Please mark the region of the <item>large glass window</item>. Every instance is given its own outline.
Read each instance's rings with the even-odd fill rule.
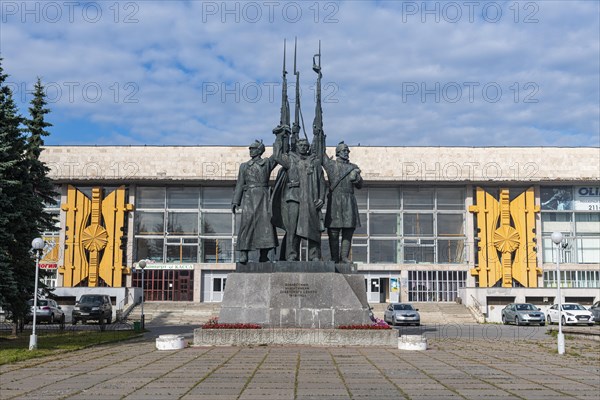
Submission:
[[[404,209],[407,210],[430,210],[434,208],[434,190],[429,188],[407,188],[403,191]]]
[[[571,232],[572,228],[572,213],[542,213],[541,220],[542,218],[542,232],[550,234],[555,231],[564,232]]]
[[[561,281],[561,287],[584,287],[591,288],[600,287],[600,271],[560,271]],[[543,275],[543,283],[544,287],[557,287],[557,273],[553,270],[545,271]]]
[[[400,189],[396,187],[397,188],[369,188],[369,208],[372,210],[400,210]]]
[[[600,232],[600,212],[595,213],[575,213],[575,228],[577,233],[583,235],[587,234],[598,235]]]
[[[202,213],[202,235],[215,236],[219,236],[226,235],[230,236],[232,233],[232,216],[231,212],[227,213]]]
[[[368,220],[367,213],[360,212],[359,215],[361,226],[355,228],[354,235],[353,237],[367,237],[368,233]]]
[[[400,221],[400,214],[370,214],[370,236],[395,236],[399,233]]]
[[[234,261],[233,253],[232,242],[230,239],[202,239],[203,257],[202,262],[209,263],[229,263]]]
[[[437,214],[437,220],[438,236],[464,236],[464,216],[461,214]]]
[[[197,262],[198,258],[198,245],[193,245],[180,243],[178,244],[167,244],[167,253],[166,262]]]
[[[462,240],[444,240],[440,239],[437,241],[438,247],[438,263],[465,263],[464,254],[465,256],[464,241]]]
[[[437,191],[437,210],[463,210],[465,207],[465,193],[464,189],[460,188],[438,188]]]
[[[542,207],[541,217],[542,223],[542,235],[543,261],[547,263],[556,262],[556,247],[549,238],[553,232],[561,232],[564,237],[564,246],[561,250],[561,262],[569,263],[592,264],[600,262],[600,211],[595,211],[596,204],[600,204],[600,197],[597,189],[586,186],[559,186],[555,187],[540,187],[540,200]]]
[[[397,240],[369,240],[370,248],[370,263],[397,263]]]
[[[136,259],[146,258],[162,262],[177,263],[204,262],[232,262],[234,236],[231,210],[232,187],[213,187],[203,188],[191,187],[138,187],[136,196],[135,227]]]
[[[172,209],[198,209],[199,201],[199,188],[195,187],[181,187],[179,188],[168,188],[167,193],[167,208]]]
[[[445,188],[390,185],[386,187],[364,188],[355,192],[360,211],[361,226],[355,230],[351,254],[353,260],[357,262],[382,263],[453,263],[460,264],[465,262],[465,188]],[[240,212],[233,216],[230,211],[233,187],[138,187],[136,196],[135,225],[135,241],[139,253],[144,257],[170,262],[208,262],[212,263],[233,262],[236,258],[234,245],[236,232],[240,221]],[[328,258],[327,235],[323,235],[323,258]]]
[[[359,210],[366,210],[367,208],[368,194],[368,190],[366,189],[362,190],[364,189],[356,190],[355,188],[354,192],[357,203]]]
[[[455,301],[458,296],[458,289],[464,287],[466,283],[466,271],[409,271],[408,282],[408,289],[409,301],[423,302],[424,301]]]
[[[186,212],[169,212],[168,217],[167,232],[172,235],[194,235],[198,234],[198,213]]]
[[[159,187],[139,187],[137,191],[136,200],[136,205],[138,209],[150,209],[165,208],[165,188]]]
[[[413,239],[404,239],[404,263],[435,263],[435,240]]]
[[[351,252],[351,257],[353,262],[362,263],[366,263],[368,262],[367,257],[367,246],[366,242],[364,245],[355,244],[355,242],[353,239],[353,244]]]
[[[163,255],[164,251],[163,247],[164,239],[138,238],[136,240],[137,257],[136,258],[137,260],[146,259],[161,262],[163,261]]]
[[[146,212],[140,211],[135,213],[135,230],[136,234],[164,234],[164,212]]]
[[[202,189],[201,208],[204,209],[230,209],[233,196],[233,188],[229,187],[206,187]]]
[[[433,236],[433,214],[413,213],[404,213],[404,236]]]
[[[360,262],[381,263],[403,262],[410,263],[465,263],[465,195],[466,191],[464,187],[446,187],[392,186],[390,187],[366,187],[361,190],[360,200],[357,194],[357,200],[360,205],[362,226],[355,230],[352,253],[353,260]]]

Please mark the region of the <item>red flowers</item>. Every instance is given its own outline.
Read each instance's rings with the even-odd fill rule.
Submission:
[[[207,324],[202,325],[202,329],[262,329],[262,325],[251,323],[218,323],[218,317],[215,317],[208,320]]]
[[[338,326],[338,329],[344,329],[363,330],[376,330],[387,329],[391,329],[390,325],[385,324],[387,325],[342,325]]]

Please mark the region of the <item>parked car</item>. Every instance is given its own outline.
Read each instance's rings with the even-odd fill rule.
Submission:
[[[83,324],[90,320],[97,321],[102,325],[106,323],[110,324],[112,321],[112,304],[108,295],[96,294],[83,294],[76,303],[72,312],[72,324],[75,325],[78,321],[82,321]]]
[[[385,322],[394,326],[398,324],[413,324],[419,327],[420,323],[420,315],[417,308],[416,310],[411,304],[403,303],[390,303],[384,313],[384,320]]]
[[[51,324],[57,323],[64,324],[65,320],[65,314],[55,300],[49,299],[37,299],[37,310],[35,310],[36,322],[45,322]],[[29,312],[25,315],[25,324],[32,323],[33,319],[34,305],[34,300],[30,299],[27,303],[30,308]]]
[[[589,309],[592,313],[595,322],[600,322],[600,301],[599,301],[595,303],[589,308]]]
[[[540,308],[528,303],[512,303],[507,305],[502,311],[502,320],[503,324],[515,323],[517,325],[539,324],[540,326],[544,326],[546,320],[545,315]]]
[[[558,323],[560,317],[563,325],[574,324],[584,324],[593,325],[595,320],[591,312],[581,305],[576,303],[565,303],[560,306],[562,306],[562,310],[559,317],[558,305],[555,304],[549,308],[547,315],[547,320],[548,324],[554,323]]]

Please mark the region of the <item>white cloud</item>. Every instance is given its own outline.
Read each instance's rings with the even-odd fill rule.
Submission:
[[[23,16],[23,2],[3,2],[0,50],[11,81],[31,88],[36,75],[63,96],[51,105],[56,120],[85,119],[100,133],[89,138],[96,143],[137,144],[212,144],[245,145],[259,136],[269,143],[272,129],[279,121],[282,39],[288,38],[288,81],[293,84],[292,64],[293,38],[298,35],[304,121],[310,129],[314,112],[312,57],[321,39],[323,52],[325,130],[331,143],[343,140],[356,145],[543,145],[600,146],[599,88],[600,82],[599,3],[583,1],[523,2],[476,2],[472,22],[466,5],[458,1],[462,14],[455,24],[446,21],[456,16],[446,2],[427,2],[428,10],[438,10],[438,15],[423,12],[423,2],[271,2],[227,2],[229,14],[223,8],[224,2],[142,1],[119,3],[119,15],[113,3],[93,3],[102,9],[102,18],[92,24],[93,8],[83,14],[83,4],[75,9],[71,23],[64,8],[63,19],[50,24],[41,4],[38,24],[30,14]],[[60,134],[60,144],[81,143],[82,138],[72,125]],[[497,22],[492,21],[499,6],[503,12]],[[7,3],[18,10],[7,9]]]

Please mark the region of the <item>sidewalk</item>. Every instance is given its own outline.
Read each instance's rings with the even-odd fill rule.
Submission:
[[[0,399],[67,399],[71,400],[82,399],[196,399],[200,400],[251,399],[281,400],[288,399],[524,399],[600,399],[600,349],[597,342],[572,338],[567,340],[567,355],[556,355],[556,339],[548,338],[533,340],[495,341],[478,339],[430,340],[430,349],[423,352],[410,352],[384,348],[243,347],[188,348],[177,351],[157,351],[153,340],[142,340],[92,348],[42,359],[36,359],[0,367]]]

